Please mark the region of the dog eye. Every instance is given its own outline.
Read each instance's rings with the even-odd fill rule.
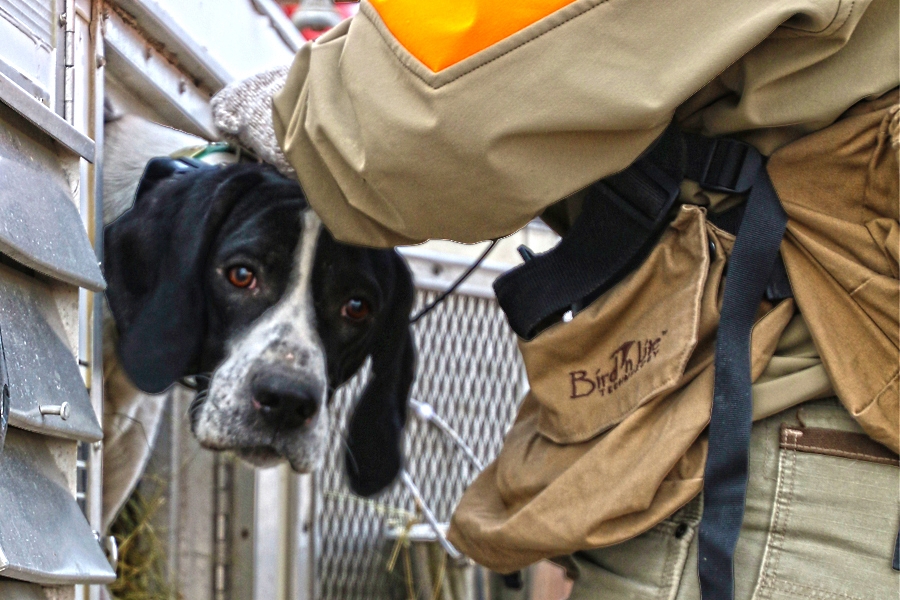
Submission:
[[[258,283],[254,272],[246,266],[240,265],[230,268],[227,272],[227,279],[234,286],[239,288],[254,289]]]
[[[366,318],[370,312],[369,304],[365,300],[357,298],[351,298],[341,307],[341,316],[353,322],[359,322]]]

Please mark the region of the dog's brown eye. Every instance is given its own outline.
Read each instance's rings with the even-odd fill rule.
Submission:
[[[236,266],[229,269],[227,273],[227,277],[229,282],[236,287],[253,289],[256,287],[257,281],[255,274],[253,271],[245,266]]]
[[[370,310],[369,304],[365,300],[357,298],[351,298],[341,307],[341,316],[353,322],[359,322],[366,318],[369,314]]]

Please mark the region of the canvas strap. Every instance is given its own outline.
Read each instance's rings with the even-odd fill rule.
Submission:
[[[572,229],[551,252],[532,257],[518,268],[498,279],[493,287],[515,333],[528,340],[569,310],[576,312],[610,289],[644,260],[667,225],[683,179],[690,178],[709,190],[748,195],[740,211],[721,214],[721,225],[737,234],[728,265],[715,356],[715,381],[704,489],[704,508],[699,537],[699,573],[703,600],[733,600],[733,554],[742,523],[748,472],[749,441],[752,422],[750,336],[760,301],[767,296],[774,300],[790,296],[790,287],[779,259],[779,247],[788,220],[767,174],[763,157],[752,146],[738,141],[683,134],[671,126],[653,147],[625,171],[598,182],[589,188],[581,214]]]

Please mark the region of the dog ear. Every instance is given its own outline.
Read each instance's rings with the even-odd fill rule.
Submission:
[[[117,349],[124,369],[135,385],[146,393],[160,393],[198,366],[206,324],[205,300],[203,296],[203,269],[217,231],[239,199],[263,180],[259,171],[240,166],[183,171],[169,159],[155,159],[148,164],[133,207],[105,229],[105,273],[108,285],[106,294],[119,334]]]
[[[409,322],[409,316],[414,300],[414,287],[409,269],[399,254],[393,252],[392,260],[396,265],[391,311],[382,325],[373,348],[370,379],[355,406],[348,425],[345,464],[350,487],[353,492],[364,497],[372,496],[387,487],[397,476],[403,465],[402,434],[406,420],[409,395],[415,374],[415,344]]]
[[[185,166],[180,164],[177,160],[166,157],[157,157],[149,161],[146,166],[136,189],[136,197],[135,204],[137,204],[137,197],[145,196],[160,183],[167,180],[177,173],[185,170]]]

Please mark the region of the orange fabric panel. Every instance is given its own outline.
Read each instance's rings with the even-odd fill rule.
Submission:
[[[444,69],[506,38],[571,3],[574,0],[518,0],[514,2],[499,2],[495,0],[371,0],[372,5],[395,38],[414,56],[434,72]]]

